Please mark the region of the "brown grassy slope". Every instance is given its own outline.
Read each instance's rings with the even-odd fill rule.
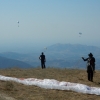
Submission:
[[[74,92],[75,91],[67,91],[55,90],[45,89],[35,86],[28,86],[21,84],[13,82],[10,82],[0,81],[0,92],[8,95],[17,99],[18,100],[100,100],[100,96],[86,94]],[[76,83],[80,83],[85,84],[89,86],[96,87],[100,87],[100,83],[99,85],[100,79],[100,71],[96,71],[95,75],[94,76],[94,82],[91,82],[87,80],[87,75],[86,70],[72,69],[66,69],[50,68],[44,69],[38,68],[28,69],[10,68],[12,69],[1,69],[0,71],[0,75],[3,75],[11,77],[24,78],[30,78],[47,79],[55,79],[59,81],[63,81]]]

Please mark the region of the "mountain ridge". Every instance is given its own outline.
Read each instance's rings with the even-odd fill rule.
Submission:
[[[17,60],[4,57],[1,57],[0,55],[0,68],[4,68],[13,67],[22,67],[20,68],[32,67],[31,65],[21,61]]]
[[[52,45],[47,47],[47,48],[44,53],[46,57],[46,66],[49,67],[59,67],[64,68],[68,67],[72,68],[77,66],[79,68],[85,68],[86,64],[86,62],[85,62],[80,58],[82,57],[86,57],[84,58],[88,57],[88,55],[90,52],[93,53],[93,54],[96,59],[96,67],[99,68],[100,64],[100,48],[95,46],[90,46],[78,44],[64,44],[59,43]],[[36,66],[41,66],[41,65],[39,58],[40,54],[41,56],[41,52],[43,52],[43,49],[41,50],[37,53],[36,52],[24,54],[22,54],[11,52],[0,53],[0,56],[5,57],[12,59],[18,60],[29,64],[32,66],[38,67]]]

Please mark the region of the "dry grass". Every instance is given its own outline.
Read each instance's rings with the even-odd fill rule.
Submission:
[[[8,95],[18,100],[100,100],[100,96],[85,94],[75,92],[71,91],[67,91],[55,90],[45,89],[34,86],[28,86],[14,82],[8,81],[0,81],[0,92]],[[59,81],[64,81],[69,82],[80,83],[95,87],[100,87],[100,83],[99,85],[100,79],[100,71],[96,71],[95,75],[94,76],[94,82],[89,82],[87,79],[87,75],[86,70],[72,69],[67,69],[49,68],[45,69],[37,68],[24,69],[16,68],[10,68],[8,69],[1,69],[0,71],[0,75],[11,76],[9,77],[26,78],[30,78],[47,79],[55,79]]]

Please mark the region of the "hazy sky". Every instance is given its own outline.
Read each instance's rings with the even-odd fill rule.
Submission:
[[[25,46],[27,50],[28,49],[33,49],[34,47],[38,48],[39,47],[41,48],[47,46],[58,43],[69,43],[74,44],[78,43],[81,44],[98,46],[100,47],[100,20],[100,0],[0,0],[0,52],[5,51],[17,51],[17,49],[25,50]],[[82,33],[81,37],[79,33],[80,32]],[[18,22],[19,20],[19,28],[18,25],[17,20]]]

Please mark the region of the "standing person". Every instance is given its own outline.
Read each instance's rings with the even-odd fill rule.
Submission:
[[[41,61],[41,65],[42,69],[46,67],[45,66],[46,59],[44,54],[43,51],[39,58]]]
[[[88,54],[89,57],[85,59],[84,58],[84,57],[81,58],[85,61],[87,61],[87,70],[88,76],[88,80],[93,82],[93,76],[95,69],[95,58],[94,58],[92,53]]]

